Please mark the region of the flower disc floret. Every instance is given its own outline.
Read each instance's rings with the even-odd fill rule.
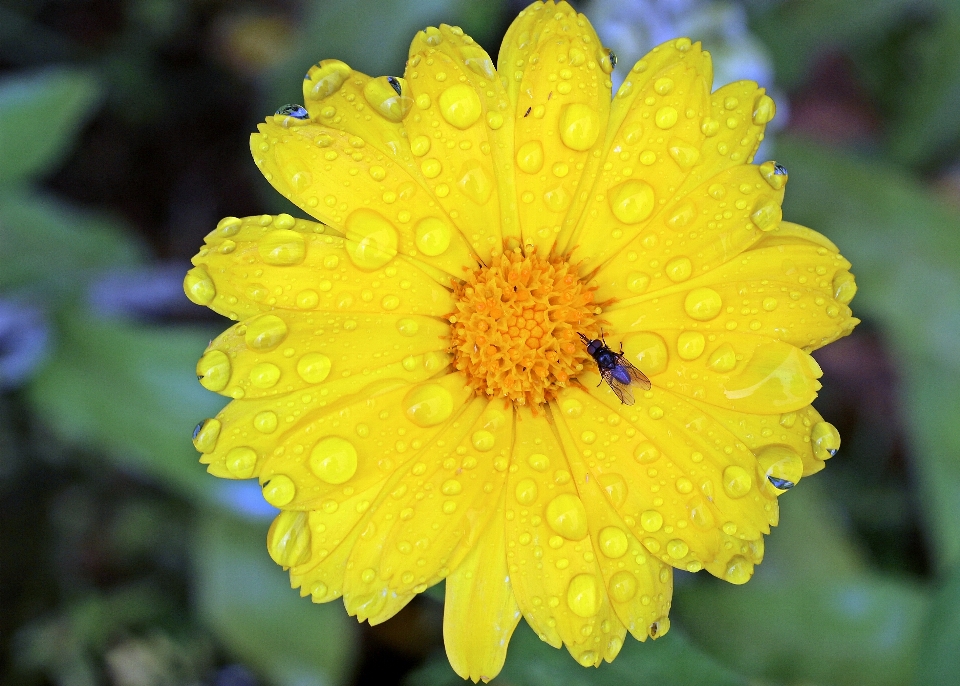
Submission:
[[[594,289],[581,282],[574,267],[561,257],[540,258],[534,250],[528,256],[518,247],[492,259],[489,266],[482,266],[470,273],[466,280],[453,286],[458,308],[450,317],[455,367],[466,375],[468,382],[480,397],[503,398],[521,405],[537,406],[555,398],[558,392],[589,363],[590,357],[576,335],[579,331],[595,338],[599,329],[595,314],[600,310],[593,301]]]

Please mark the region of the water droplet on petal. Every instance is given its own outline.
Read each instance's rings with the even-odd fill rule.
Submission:
[[[320,62],[319,66],[308,75],[312,80],[314,84],[311,90],[312,96],[319,100],[326,98],[338,91],[350,76],[352,69],[342,61],[330,59]]]
[[[303,235],[289,229],[276,229],[263,236],[258,243],[258,252],[265,263],[276,266],[291,266],[301,264],[304,260],[306,252],[306,247]]]
[[[447,420],[453,412],[453,399],[449,391],[444,387],[438,384],[428,383],[416,387],[407,393],[401,404],[408,419],[418,426],[425,428],[437,425]]]
[[[627,224],[636,224],[648,218],[656,207],[654,190],[648,183],[634,179],[630,179],[611,189],[609,195],[609,203],[614,216],[620,221]]]
[[[670,260],[665,266],[665,272],[672,282],[680,282],[689,278],[692,273],[692,264],[690,259],[684,256],[679,256]]]
[[[568,398],[561,403],[561,410],[567,417],[574,418],[580,417],[583,411],[583,407],[582,403],[574,398]]]
[[[637,445],[634,451],[634,456],[637,461],[643,464],[649,464],[658,460],[661,454],[660,450],[650,441],[643,441]]]
[[[668,555],[672,558],[678,560],[683,558],[689,553],[689,546],[683,540],[677,539],[673,539],[668,542],[666,547]]]
[[[596,142],[600,132],[600,123],[597,111],[584,103],[569,103],[562,108],[559,121],[559,129],[562,142],[569,148],[576,151],[586,151]]]
[[[755,207],[750,219],[761,231],[770,231],[779,227],[782,219],[782,209],[777,199],[761,199]]]
[[[523,505],[530,505],[536,501],[538,494],[538,488],[536,483],[532,479],[526,478],[517,483],[515,490],[515,496],[518,502]]]
[[[254,427],[261,433],[268,434],[276,430],[278,423],[277,415],[272,411],[269,410],[258,413],[253,420]]]
[[[742,556],[737,555],[730,559],[725,570],[724,579],[731,583],[738,585],[744,584],[751,578],[753,570],[753,566],[747,559]]]
[[[305,563],[310,558],[311,548],[311,532],[308,522],[308,513],[303,511],[286,511],[280,513],[271,525],[267,537],[267,548],[272,559],[278,564],[285,568],[291,567]]]
[[[224,462],[227,471],[234,477],[240,479],[250,478],[254,473],[258,457],[257,453],[250,447],[242,446],[233,448],[227,452]]]
[[[626,533],[618,527],[614,526],[609,526],[602,529],[598,535],[598,540],[600,551],[607,557],[613,559],[617,559],[623,556],[627,552],[629,543]]]
[[[310,470],[318,478],[329,484],[342,484],[349,480],[356,472],[358,464],[358,458],[356,449],[352,443],[338,436],[329,436],[320,440],[315,446],[311,452],[309,463]]]
[[[820,460],[826,460],[834,456],[840,447],[840,435],[836,428],[831,424],[827,422],[819,422],[813,426],[810,437],[815,457]]]
[[[755,125],[765,125],[773,119],[776,113],[776,106],[773,100],[768,95],[764,94],[759,97],[756,102],[752,114],[752,119]]]
[[[279,316],[267,314],[253,319],[247,322],[244,339],[249,349],[260,351],[268,351],[274,349],[284,341],[288,333],[288,329],[286,324]]]
[[[705,338],[702,333],[695,331],[684,331],[679,335],[677,345],[678,355],[683,359],[689,361],[697,359],[703,353],[705,345]]]
[[[655,116],[655,122],[658,127],[662,129],[668,129],[675,125],[678,119],[678,112],[673,106],[664,106],[658,110]]]
[[[626,603],[633,599],[636,594],[637,588],[637,581],[633,574],[625,570],[616,573],[611,577],[608,585],[608,589],[610,596],[615,602],[622,603]]]
[[[484,430],[478,430],[473,433],[471,437],[471,442],[475,449],[479,451],[484,452],[491,450],[494,446],[495,442],[495,437],[491,432]]]
[[[184,279],[183,285],[184,291],[188,298],[193,302],[200,305],[206,305],[210,303],[216,295],[216,288],[211,278],[205,268],[201,266],[197,266],[188,271]]]
[[[195,427],[193,435],[193,445],[197,451],[205,454],[211,452],[215,449],[222,425],[218,419],[206,419]]]
[[[275,474],[267,481],[262,484],[262,489],[264,497],[269,504],[279,508],[291,502],[296,494],[296,487],[294,483],[288,476],[280,474]]]
[[[720,296],[715,290],[706,287],[702,287],[690,291],[685,298],[684,305],[685,312],[692,318],[699,321],[708,321],[715,318],[720,312],[722,305],[722,301]]]
[[[379,114],[389,121],[397,123],[403,120],[409,111],[413,102],[409,96],[404,94],[408,92],[404,79],[382,76],[371,80],[364,86],[363,93],[365,99]],[[399,94],[390,79],[400,86]]]
[[[276,115],[283,116],[288,116],[302,120],[309,119],[309,114],[303,106],[298,104],[290,104],[280,107],[275,113]]]
[[[327,356],[320,353],[307,353],[298,360],[296,368],[298,374],[306,383],[316,384],[320,383],[326,379],[329,374],[331,367],[331,361]]]
[[[397,255],[398,237],[396,228],[380,214],[370,209],[362,208],[351,213],[346,221],[346,250],[351,261],[363,271],[373,271],[385,265]]]
[[[545,472],[549,467],[550,463],[549,459],[545,454],[539,453],[533,453],[526,459],[531,468],[539,472]]]
[[[416,320],[408,318],[404,318],[397,321],[396,327],[400,334],[407,337],[413,337],[419,332],[419,325]]]
[[[739,466],[735,465],[731,465],[726,468],[723,473],[723,486],[724,490],[729,497],[735,499],[745,496],[750,490],[752,486],[752,477],[746,470]]]
[[[544,159],[544,153],[542,143],[538,140],[531,140],[520,146],[516,154],[516,158],[517,166],[523,171],[529,174],[534,174],[540,171],[543,165]]]
[[[252,385],[258,388],[265,389],[273,387],[279,380],[281,372],[278,366],[268,362],[264,362],[255,365],[251,370],[249,374],[249,378]]]
[[[578,541],[583,539],[588,533],[587,515],[583,504],[577,496],[567,493],[556,496],[546,507],[546,520],[551,529],[568,540]]]
[[[757,452],[757,459],[761,470],[769,481],[777,490],[784,491],[792,487],[802,478],[803,466],[801,458],[794,450],[786,446],[772,445],[764,448]]]
[[[832,285],[835,299],[842,304],[848,304],[853,298],[857,291],[857,287],[854,275],[846,270],[837,272],[834,277]]]
[[[726,373],[732,371],[737,364],[736,354],[732,346],[728,343],[723,343],[709,356],[708,367],[719,373]]]
[[[567,605],[573,613],[582,618],[592,617],[599,611],[601,603],[601,591],[596,576],[589,574],[579,574],[570,581],[567,592]]]
[[[641,525],[644,530],[652,533],[660,530],[663,525],[663,517],[661,513],[655,510],[648,510],[641,513],[640,518]]]
[[[479,118],[482,112],[481,102],[475,90],[467,84],[459,83],[446,89],[439,97],[439,105],[440,113],[447,122],[458,129],[465,130],[474,124]]]
[[[231,372],[231,366],[229,358],[224,352],[217,350],[209,350],[197,362],[196,373],[201,384],[210,391],[220,391],[225,388],[229,380]]]

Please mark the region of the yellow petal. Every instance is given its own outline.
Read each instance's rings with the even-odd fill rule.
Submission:
[[[465,265],[473,265],[472,250],[457,228],[457,224],[436,201],[421,179],[413,176],[407,168],[369,145],[361,138],[342,131],[307,122],[288,128],[268,119],[251,138],[251,148],[255,161],[265,177],[276,189],[306,212],[355,241],[390,238],[383,247],[386,252],[414,257],[459,278]],[[433,256],[418,243],[418,227],[427,219],[445,227],[447,248]],[[377,260],[367,260],[368,264],[358,263],[359,268],[369,271],[381,266]]]
[[[502,401],[491,402],[475,399],[457,402],[462,412],[447,423],[441,433],[403,466],[394,468],[394,474],[383,493],[373,505],[365,526],[370,535],[360,537],[351,554],[346,571],[345,602],[348,610],[362,619],[369,617],[376,622],[386,618],[381,606],[383,593],[400,596],[421,592],[450,574],[474,547],[494,513],[490,500],[499,496],[508,464],[513,421],[512,410],[503,408]]]
[[[641,234],[635,236],[603,264],[597,275],[598,290],[596,298],[599,303],[612,298],[624,299],[658,291],[707,273],[732,259],[767,236],[750,218],[756,206],[769,202],[781,203],[784,191],[771,188],[760,173],[760,168],[752,165],[739,165],[720,173],[688,195],[682,197],[653,218]],[[600,233],[609,237],[610,230],[600,229]],[[593,257],[588,264],[595,264]]]
[[[455,672],[464,679],[488,682],[501,671],[506,657],[508,644],[521,616],[507,572],[503,501],[501,493],[501,501],[489,523],[472,550],[446,580],[443,630],[446,653]]]
[[[698,49],[692,49],[678,62],[666,67],[637,89],[630,109],[617,131],[613,133],[597,177],[587,193],[590,199],[568,245],[574,255],[587,260],[584,269],[590,270],[618,252],[659,217],[665,208],[673,204],[676,190],[699,160],[701,143],[704,137],[700,129],[702,120],[709,112],[709,85],[705,80],[705,60]]]
[[[448,281],[442,285],[405,259],[394,258],[371,270],[363,260],[367,245],[331,234],[327,227],[285,215],[228,219],[206,237],[204,247],[192,261],[197,266],[189,272],[184,286],[189,296],[212,288],[212,293],[205,304],[215,311],[233,319],[245,319],[255,314],[280,309],[309,312],[318,311],[342,313],[407,313],[440,316],[453,310]]]
[[[603,146],[610,104],[610,87],[608,51],[604,49],[586,16],[577,14],[566,2],[529,5],[512,25],[502,44],[498,64],[500,75],[505,80],[511,101],[510,111],[505,114],[515,120],[513,151],[516,183],[514,200],[518,203],[523,241],[545,253],[552,248],[574,203],[581,177],[590,179],[590,166],[596,163],[593,152]]]
[[[799,245],[790,245],[746,251],[738,257],[703,275],[657,292],[635,297],[613,305],[604,314],[616,331],[662,330],[678,327],[695,328],[706,335],[713,333],[720,337],[724,331],[741,331],[780,340],[808,351],[813,350],[849,332],[856,323],[848,306],[834,299],[833,278],[849,268],[849,263],[840,256],[825,249]]]
[[[507,97],[487,54],[457,27],[442,26],[421,31],[412,41],[405,75],[414,105],[404,123],[414,156],[424,182],[438,202],[458,225],[480,257],[486,261],[492,253],[501,251],[504,236],[516,235],[515,209],[505,191],[512,186],[512,169],[506,168],[508,144],[513,123],[505,120]]]
[[[543,414],[535,418],[527,407],[518,411],[513,461],[507,488],[506,520],[508,548],[507,557],[510,576],[520,608],[528,622],[543,640],[555,647],[565,646],[581,664],[596,665],[611,653],[611,639],[622,640],[626,631],[610,605],[591,539],[587,511],[575,485],[564,451]]]

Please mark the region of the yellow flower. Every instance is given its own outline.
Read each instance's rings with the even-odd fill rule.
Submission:
[[[848,333],[857,322],[847,305],[857,288],[847,262],[826,237],[780,219],[786,171],[772,162],[753,166],[751,158],[776,107],[752,82],[733,83],[713,92],[710,55],[684,37],[660,46],[631,68],[616,97],[609,97],[613,61],[586,19],[565,4],[535,3],[522,12],[506,34],[498,64],[457,27],[428,28],[414,37],[404,78],[370,78],[333,59],[312,67],[304,80],[305,108],[289,107],[269,118],[250,139],[255,161],[271,184],[319,223],[284,215],[225,219],[209,234],[184,283],[189,297],[239,322],[211,343],[196,369],[204,386],[234,399],[218,416],[199,425],[194,442],[214,476],[259,480],[266,500],[281,510],[268,535],[268,550],[303,594],[323,603],[342,596],[348,612],[372,623],[384,622],[424,589],[446,579],[444,637],[451,664],[465,678],[489,680],[501,669],[511,634],[522,615],[546,643],[567,648],[582,666],[615,658],[627,632],[642,641],[668,631],[673,568],[707,572],[736,584],[747,582],[763,553],[763,537],[778,520],[777,497],[836,453],[840,436],[812,407],[821,371],[808,352]],[[604,380],[581,335],[597,340],[603,331],[615,372],[630,363],[649,376],[653,388]]]

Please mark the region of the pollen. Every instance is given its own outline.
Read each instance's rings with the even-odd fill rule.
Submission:
[[[456,310],[449,316],[455,367],[466,375],[469,384],[479,396],[493,398],[502,397],[517,405],[537,406],[551,400],[583,370],[590,357],[577,334],[582,333],[590,338],[598,338],[600,309],[594,301],[594,289],[578,277],[576,267],[560,256],[540,257],[533,248],[527,255],[518,247],[492,258],[489,265],[476,269],[462,282],[455,284]]]

